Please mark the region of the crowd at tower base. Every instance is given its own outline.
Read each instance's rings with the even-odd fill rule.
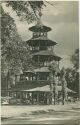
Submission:
[[[65,78],[65,72],[63,72],[63,75],[60,79],[60,74],[59,63],[61,59],[61,57],[57,56],[54,51],[54,47],[57,43],[49,39],[47,35],[50,30],[51,32],[51,28],[46,26],[42,24],[40,20],[38,20],[36,25],[29,28],[29,30],[33,32],[33,35],[31,39],[27,41],[26,42],[31,52],[32,57],[32,61],[33,61],[36,68],[35,68],[32,70],[23,71],[21,74],[15,76],[15,84],[13,87],[9,88],[9,86],[6,90],[2,90],[2,96],[5,95],[6,92],[9,100],[9,104],[23,104],[30,105],[34,104],[49,105],[53,104],[55,105],[60,103],[64,104],[68,99],[68,96],[71,95],[75,95],[75,92],[74,92],[67,87],[67,84]]]

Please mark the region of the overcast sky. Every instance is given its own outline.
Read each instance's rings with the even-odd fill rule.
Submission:
[[[58,55],[62,57],[63,58],[60,64],[61,68],[63,66],[67,67],[71,66],[70,57],[73,53],[74,53],[75,49],[79,47],[79,33],[78,16],[78,2],[64,1],[66,2],[55,1],[57,2],[52,2],[50,3],[54,5],[53,6],[47,3],[45,4],[47,5],[42,11],[43,14],[42,19],[43,24],[48,26],[52,28],[52,32],[51,30],[48,34],[49,39],[50,39],[57,42],[58,43],[55,47],[55,49],[54,49],[57,54]],[[23,22],[19,21],[18,17],[16,17],[14,12],[9,8],[5,8],[6,12],[9,12],[11,16],[15,19],[16,27],[17,25],[18,32],[22,38],[24,42],[25,39],[26,41],[32,37],[32,34],[29,30],[28,32],[28,28],[32,25],[35,25],[33,24],[28,25],[27,22],[28,21]]]

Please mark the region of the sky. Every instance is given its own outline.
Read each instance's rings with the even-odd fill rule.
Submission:
[[[57,1],[55,2],[51,1],[49,5],[46,1],[46,7],[43,7],[42,12],[43,14],[42,19],[42,23],[47,26],[52,28],[52,32],[51,30],[48,34],[48,38],[58,43],[54,48],[55,53],[61,57],[62,57],[60,64],[61,69],[64,65],[65,68],[70,67],[72,67],[72,63],[70,62],[70,58],[71,56],[79,46],[79,32],[78,15],[78,2],[76,1]],[[28,30],[28,28],[35,24],[27,24],[27,21],[23,21],[22,23],[16,15],[15,12],[13,12],[11,8],[7,7],[4,6],[6,5],[3,5],[6,12],[7,12],[14,18],[17,28],[18,32],[21,37],[23,41],[26,41],[32,37],[32,32]]]

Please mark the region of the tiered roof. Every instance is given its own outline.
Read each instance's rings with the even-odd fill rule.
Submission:
[[[52,57],[52,60],[54,57],[54,60],[59,61],[61,60],[61,57],[57,56],[53,51],[45,50],[44,51],[40,51],[33,54],[33,56],[44,56],[48,57],[46,56]]]
[[[42,24],[41,19],[38,20],[36,25],[29,28],[29,30],[33,32],[33,37],[27,41],[27,44],[32,47],[39,47],[43,46],[48,47],[49,46],[53,46],[57,44],[56,42],[49,39],[48,40],[47,33],[47,32],[51,31],[51,28],[46,26]],[[38,52],[32,53],[33,58],[31,59],[38,61],[38,56],[40,58],[39,61],[42,62],[40,61],[45,60],[46,62],[46,60],[50,61],[55,60],[56,61],[60,61],[61,59],[61,57],[57,56],[53,51],[47,50],[47,47],[46,50],[38,50]],[[50,72],[48,68],[44,67],[40,68],[38,68],[33,71],[36,72],[40,72],[38,73],[43,72]],[[46,35],[43,35],[39,34],[37,37],[37,33],[42,33],[46,33]],[[59,71],[60,72],[59,68],[58,66],[57,71]],[[35,31],[36,37],[34,34]]]
[[[46,32],[51,31],[51,28],[44,25],[40,26],[35,25],[35,26],[30,27],[29,30],[35,32]]]
[[[40,46],[38,45],[43,46],[53,46],[57,44],[56,42],[51,40],[47,38],[47,36],[42,35],[44,36],[41,35],[37,37],[35,37],[33,36],[29,41],[28,39],[27,44],[30,46]],[[46,33],[52,30],[51,29],[51,28],[46,26],[42,24],[41,20],[40,19],[38,20],[36,25],[29,28],[30,31],[37,33]]]
[[[45,85],[47,86],[33,88],[34,89],[22,90],[23,91],[30,91],[28,92],[32,91],[30,92],[34,91],[38,91],[45,92],[43,91],[48,92],[52,91],[50,89],[50,85]],[[57,91],[62,91],[62,86],[57,86]],[[67,93],[68,92],[71,92],[76,93],[68,88],[66,88]]]
[[[42,46],[46,45],[47,46],[53,46],[57,44],[56,42],[51,40],[46,37],[42,37],[34,38],[34,37],[30,39],[27,41],[27,44],[30,46],[39,46],[39,44]]]
[[[28,84],[28,86],[25,82],[25,87],[23,82],[23,86],[19,87],[20,84],[15,88],[12,89],[12,91],[17,91],[30,92],[51,92],[50,87],[50,85],[48,84],[42,85],[44,84],[35,84],[35,82],[34,80],[34,84]],[[69,92],[72,93],[76,93],[76,92],[72,90],[67,87],[66,86],[66,90],[69,94]],[[58,91],[62,91],[62,86],[58,86],[60,85],[56,86],[57,90]],[[31,87],[31,85],[32,85],[32,86]],[[21,89],[21,87],[22,87],[22,88]],[[9,91],[9,90],[8,89],[8,91]]]
[[[51,28],[46,26],[42,24],[41,19],[39,19],[38,18],[37,23],[36,25],[29,28],[30,31],[37,32],[46,32],[51,31]]]
[[[32,53],[32,59],[36,61],[35,63],[37,63],[39,61],[40,64],[40,62],[42,63],[46,62],[47,60],[48,62],[53,60],[58,61],[62,60],[61,59],[61,57],[57,56],[53,51],[53,50],[48,50],[48,45],[50,48],[51,49],[54,47],[51,47],[57,44],[56,42],[49,39],[48,40],[47,33],[47,32],[51,31],[51,28],[46,26],[42,24],[40,20],[39,19],[36,25],[29,28],[29,30],[33,32],[33,36],[29,41],[28,39],[27,43],[31,48],[32,46],[32,50],[33,50],[37,47],[39,47],[38,52]],[[40,90],[39,88],[38,90],[39,86],[41,88],[41,92],[42,91],[44,91],[48,90],[44,87],[47,87],[44,85],[48,85],[47,88],[49,89],[50,82],[49,80],[43,81],[45,80],[38,81],[37,79],[36,81],[32,80],[34,81],[29,81],[29,84],[27,80],[27,84],[24,84],[23,82],[23,90],[25,87],[25,90],[27,85],[27,91],[29,88],[29,91],[36,91]],[[47,68],[44,64],[44,67],[38,68],[37,68],[32,71],[29,70],[24,73],[27,74],[35,75],[39,73],[50,73],[50,71],[48,67],[47,65]],[[59,67],[57,67],[57,72],[60,73]],[[41,59],[38,60],[38,58],[39,58]],[[44,47],[45,45],[46,49]],[[19,83],[19,85],[18,88],[20,85]],[[42,47],[44,48],[41,48]],[[42,50],[43,49],[45,50]]]

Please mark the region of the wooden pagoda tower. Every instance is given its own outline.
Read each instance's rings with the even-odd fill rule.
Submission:
[[[27,81],[26,85],[25,90],[22,90],[25,92],[29,94],[31,93],[32,103],[35,104],[50,104],[52,103],[51,92],[50,83],[51,85],[50,81],[50,77],[51,71],[49,69],[49,65],[54,61],[57,65],[57,74],[60,70],[59,69],[59,62],[61,59],[61,57],[57,56],[54,52],[54,47],[57,43],[53,41],[48,38],[48,32],[51,31],[51,28],[46,26],[42,24],[41,19],[42,18],[39,18],[36,25],[29,28],[30,32],[31,30],[33,34],[31,39],[27,41],[27,43],[31,52],[32,56],[32,60],[34,64],[34,66],[37,67],[33,70],[35,71],[29,71],[31,70],[25,71],[23,72],[22,76],[25,76]],[[57,86],[59,82],[57,80]],[[58,89],[58,86],[57,87]]]

